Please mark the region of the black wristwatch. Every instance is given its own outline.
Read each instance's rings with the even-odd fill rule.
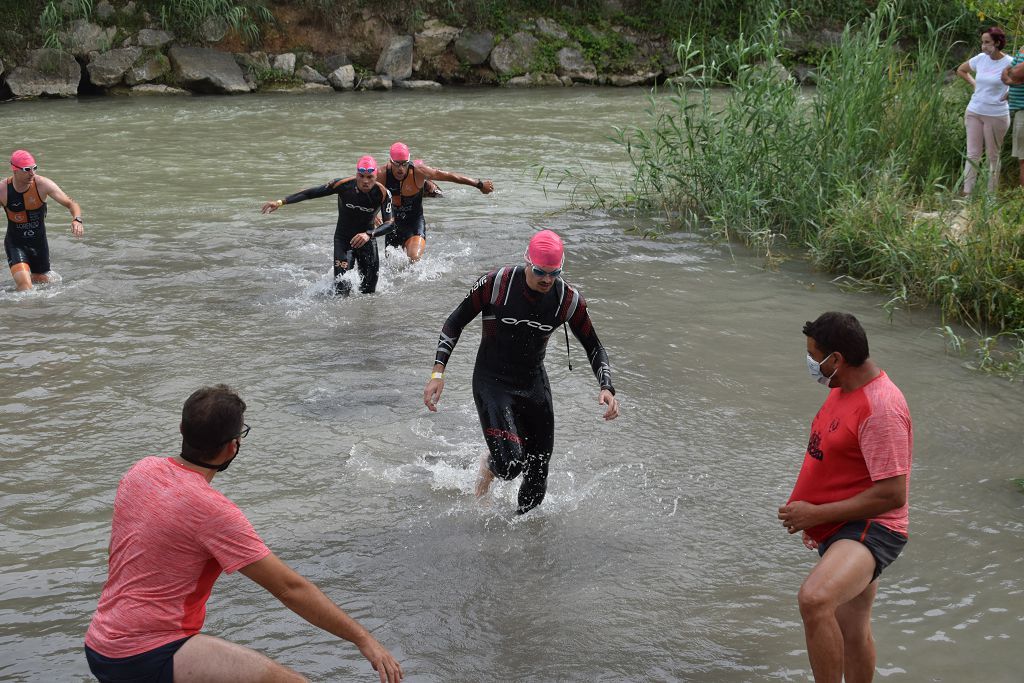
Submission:
[[[74,216],[72,220],[73,222],[77,222],[84,225],[84,223],[81,217],[79,216]]]
[[[484,185],[484,184],[483,180],[478,180],[476,184],[475,185],[478,190],[482,190]]]

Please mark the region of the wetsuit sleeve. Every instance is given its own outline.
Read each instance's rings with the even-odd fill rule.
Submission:
[[[396,228],[393,211],[391,191],[378,184],[382,192],[382,201],[380,209],[382,221],[380,225],[370,231],[371,236],[373,238],[386,235],[394,231]]]
[[[606,389],[614,395],[615,390],[612,384],[610,366],[608,356],[595,331],[583,296],[571,288],[572,296],[568,301],[569,307],[566,312],[566,317],[570,328],[585,350],[595,376],[600,384],[601,389]]]
[[[470,322],[483,310],[484,305],[489,299],[495,283],[496,272],[490,272],[478,279],[469,293],[456,309],[449,315],[442,328],[437,347],[435,362],[446,366],[449,358],[457,343],[463,329]]]
[[[326,196],[337,193],[341,179],[335,179],[323,185],[312,187],[290,195],[284,198],[284,204],[291,204],[307,200]]]

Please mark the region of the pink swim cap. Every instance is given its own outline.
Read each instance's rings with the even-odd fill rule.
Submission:
[[[527,257],[531,263],[542,268],[554,269],[562,267],[564,260],[564,251],[562,239],[551,230],[542,230],[531,238],[527,252]]]
[[[377,164],[374,158],[370,155],[365,155],[360,157],[357,163],[357,172],[364,172],[375,173],[377,169]]]
[[[406,161],[410,159],[410,152],[408,146],[401,142],[395,142],[390,149],[390,158],[395,161]]]
[[[21,168],[32,166],[37,164],[34,158],[27,150],[17,150],[12,153],[10,162],[12,167],[20,169]]]

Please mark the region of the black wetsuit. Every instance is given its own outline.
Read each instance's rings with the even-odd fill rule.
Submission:
[[[334,271],[336,293],[347,295],[350,289],[349,283],[338,278],[356,265],[360,274],[360,292],[371,293],[375,291],[378,279],[379,261],[375,237],[389,234],[395,227],[392,211],[391,193],[377,181],[368,193],[359,191],[354,177],[337,179],[323,185],[307,189],[288,196],[283,200],[286,205],[337,193],[339,214],[334,239]],[[362,247],[355,249],[350,244],[352,237],[361,232],[369,232],[372,238]],[[379,209],[384,223],[374,229],[374,216]]]
[[[46,236],[44,219],[48,205],[41,199],[34,177],[30,182],[29,188],[23,193],[15,190],[12,177],[6,181],[7,199],[5,210],[9,221],[4,242],[8,265],[13,266],[18,263],[28,263],[31,274],[46,274],[50,269],[49,251]]]
[[[393,200],[396,227],[395,231],[386,237],[385,242],[387,246],[401,248],[410,237],[417,236],[425,238],[425,220],[423,212],[423,202],[424,190],[421,186],[414,195],[402,195],[403,182],[411,176],[414,183],[416,170],[414,165],[408,168],[407,175],[402,180],[398,180],[393,174],[389,165],[386,169],[385,185],[391,193]]]
[[[479,313],[483,313],[483,330],[473,375],[473,394],[490,455],[489,466],[494,475],[510,480],[523,473],[524,477],[518,495],[518,512],[522,514],[540,504],[545,496],[548,465],[553,448],[554,420],[550,386],[543,363],[549,336],[566,321],[585,349],[593,371],[602,388],[614,392],[607,355],[593,327],[584,298],[560,278],[546,294],[528,288],[523,266],[509,266],[486,274],[478,280],[468,295],[444,323],[434,362],[446,365],[464,327]]]

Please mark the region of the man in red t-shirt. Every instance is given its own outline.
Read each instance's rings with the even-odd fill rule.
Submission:
[[[100,682],[128,681],[163,683],[197,680],[212,683],[242,681],[304,681],[304,677],[251,649],[199,632],[204,624],[206,603],[219,573],[241,571],[310,623],[355,644],[379,674],[381,683],[398,683],[404,675],[399,664],[379,642],[311,583],[278,559],[262,541],[242,512],[228,498],[209,485],[216,473],[228,469],[250,428],[242,422],[246,403],[227,386],[219,385],[196,390],[184,404],[180,428],[183,439],[181,455],[171,458],[147,457],[135,464],[122,478],[115,499],[109,555],[109,574],[84,641],[89,668]]]
[[[899,555],[907,540],[909,478],[912,461],[912,424],[903,394],[869,357],[866,334],[855,316],[831,311],[804,325],[808,367],[812,377],[832,390],[813,421],[803,464],[789,501],[778,510],[778,517],[790,533],[802,532],[804,546],[818,551],[821,559],[802,584],[798,597],[811,667],[817,683],[871,681],[875,671],[875,649],[870,626],[870,615],[880,572]]]

